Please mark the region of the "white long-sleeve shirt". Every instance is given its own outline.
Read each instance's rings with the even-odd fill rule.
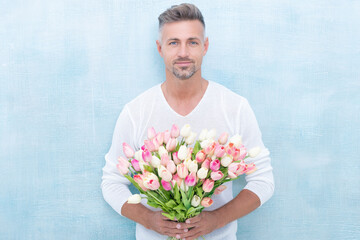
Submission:
[[[274,182],[269,151],[265,148],[255,116],[247,100],[223,86],[210,80],[204,96],[192,112],[185,116],[181,116],[172,109],[168,104],[161,89],[161,84],[152,87],[125,105],[117,121],[113,136],[111,148],[105,156],[106,163],[103,169],[102,188],[104,198],[111,206],[117,212],[121,215],[121,208],[131,194],[128,186],[130,182],[117,171],[116,164],[119,156],[125,156],[122,149],[122,143],[125,142],[129,144],[136,150],[140,149],[147,137],[147,129],[153,126],[158,133],[171,129],[172,124],[177,124],[180,128],[186,124],[190,124],[193,131],[199,134],[204,128],[217,130],[217,138],[221,133],[226,132],[231,136],[238,134],[242,137],[243,144],[248,149],[259,146],[263,151],[255,158],[247,158],[256,164],[257,171],[244,177],[247,183],[244,188],[253,192],[259,197],[262,206],[273,194]],[[234,221],[204,237],[208,240],[223,239],[236,239],[237,223]],[[210,211],[219,208],[233,199],[232,182],[226,183],[227,189],[220,194],[212,196],[214,204],[205,210]],[[167,237],[147,229],[140,224],[136,224],[136,240],[161,239],[167,239]],[[158,210],[147,205],[144,198],[142,204],[153,210]]]

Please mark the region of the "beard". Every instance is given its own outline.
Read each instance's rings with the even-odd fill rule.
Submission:
[[[197,70],[195,64],[195,63],[192,59],[186,58],[179,58],[173,61],[173,65],[172,72],[175,77],[179,79],[184,80],[191,78],[195,73]],[[176,67],[176,62],[187,61],[192,63],[190,66]]]
[[[173,66],[172,72],[176,78],[183,80],[189,79],[190,78],[194,75],[196,71],[195,64],[192,65],[188,67],[184,67],[176,68],[177,67]]]

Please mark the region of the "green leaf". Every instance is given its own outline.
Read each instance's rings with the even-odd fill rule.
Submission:
[[[170,214],[166,213],[163,213],[161,214],[172,220],[176,219],[175,218],[175,215]]]
[[[174,198],[178,205],[179,204],[181,203],[181,202],[179,190],[178,186],[177,188],[177,183],[175,183],[174,188]]]
[[[151,166],[147,165],[143,165],[145,170],[151,172],[153,172],[153,168]]]
[[[202,199],[203,197],[203,189],[200,187],[196,187],[195,190],[196,188],[196,192],[198,196]]]
[[[176,205],[177,207],[177,205],[174,200],[169,200],[171,201],[168,201],[165,205],[169,207],[170,208],[174,208]]]
[[[187,197],[191,203],[191,201],[193,193],[193,186],[190,186],[187,192]]]
[[[172,209],[174,209],[174,210],[180,213],[181,212],[186,212],[187,209],[186,209],[182,203],[180,204]]]
[[[190,201],[187,199],[186,193],[181,189],[180,189],[182,200],[183,203],[187,210],[188,209],[191,207]]]
[[[201,147],[199,139],[198,141],[196,141],[193,151],[193,153],[196,157],[196,154],[200,151]]]

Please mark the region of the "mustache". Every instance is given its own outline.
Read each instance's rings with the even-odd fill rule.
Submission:
[[[193,63],[195,62],[191,59],[187,58],[179,58],[173,61],[173,65],[174,64],[177,62],[186,62],[184,61]]]

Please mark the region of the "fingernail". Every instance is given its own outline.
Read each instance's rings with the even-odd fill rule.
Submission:
[[[188,229],[184,229],[184,232],[188,232]]]
[[[176,236],[177,239],[180,239],[180,235],[178,233]]]
[[[186,223],[189,224],[190,222],[189,218],[188,220],[187,218]]]
[[[179,229],[181,228],[181,225],[179,224],[178,223],[176,227],[178,228],[176,229]]]

